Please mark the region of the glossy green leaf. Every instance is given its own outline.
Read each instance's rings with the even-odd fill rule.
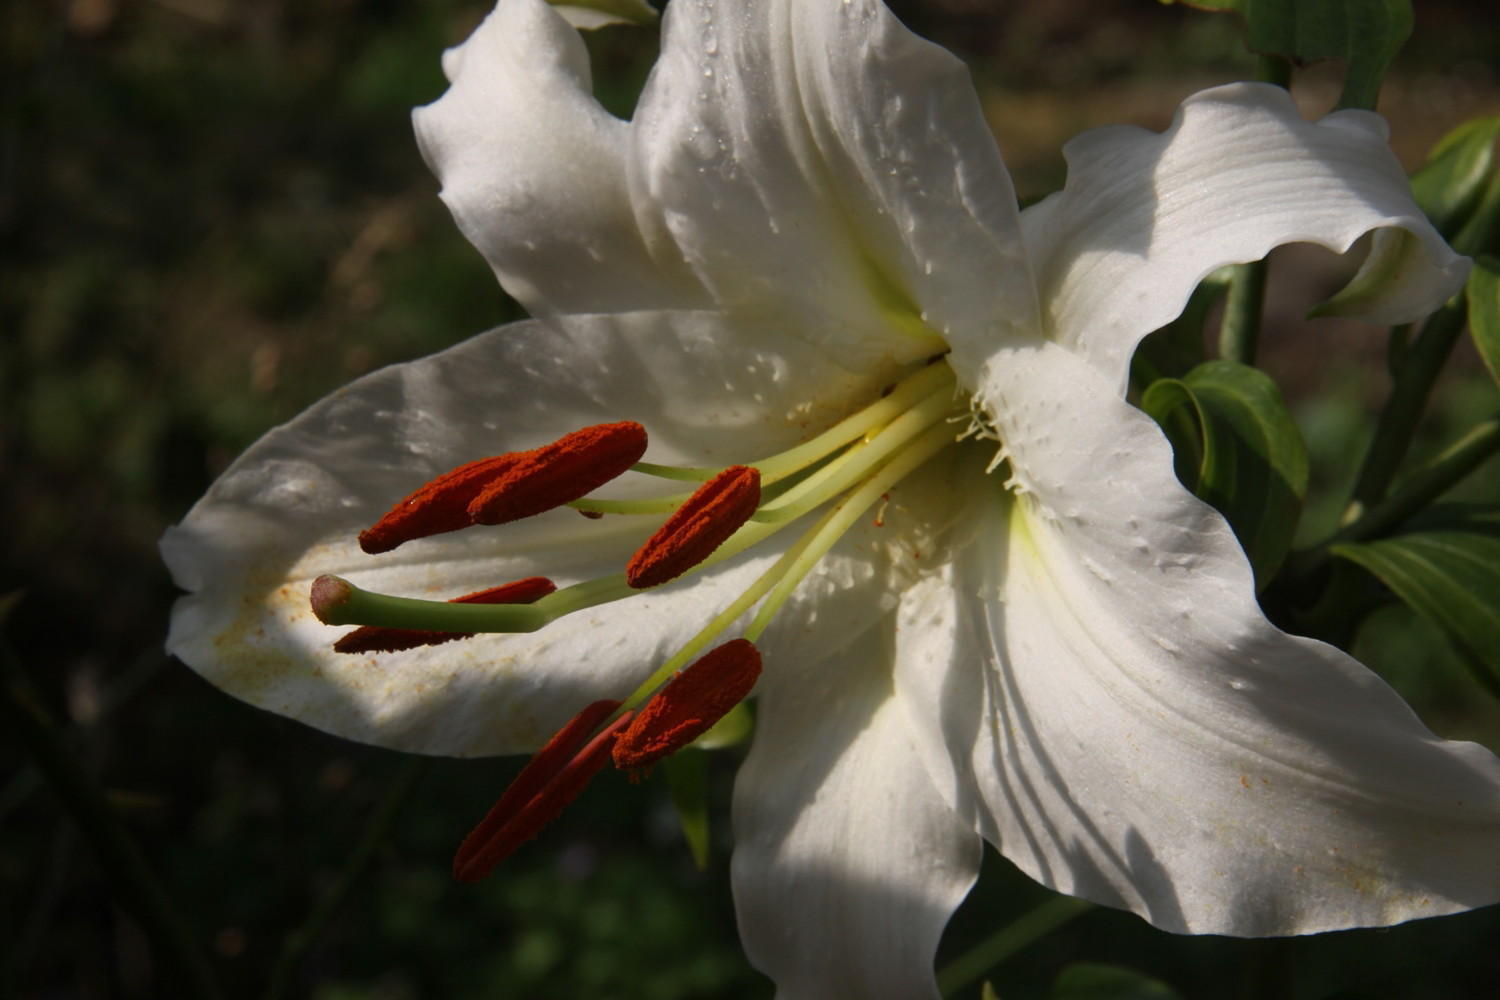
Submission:
[[[1160,423],[1173,443],[1179,479],[1194,493],[1224,514],[1250,558],[1260,587],[1266,585],[1279,567],[1291,546],[1307,485],[1308,471],[1306,448],[1274,382],[1259,370],[1234,362],[1217,359],[1198,366],[1181,379],[1162,379],[1152,384],[1142,397],[1142,407]]]
[[[1476,259],[1466,286],[1466,293],[1471,334],[1481,357],[1493,378],[1500,383],[1500,258],[1482,256]]]
[[[1494,162],[1496,138],[1500,136],[1500,115],[1467,121],[1450,132],[1434,146],[1425,165],[1413,174],[1411,181],[1416,200],[1433,223],[1445,236],[1451,237],[1460,227],[1479,200]]]
[[[1412,31],[1411,0],[1183,0],[1198,9],[1239,13],[1246,23],[1248,48],[1263,55],[1283,56],[1301,64],[1331,57],[1346,61],[1345,83],[1339,106],[1374,109],[1383,73]]]
[[[1374,541],[1337,543],[1329,548],[1332,554],[1357,564],[1381,580],[1398,598],[1443,630],[1479,680],[1500,697],[1500,507],[1447,506],[1434,508],[1412,524],[1408,532]]]
[[[1048,1000],[1179,1000],[1179,994],[1169,986],[1161,981],[1121,966],[1102,963],[1080,962],[1065,967],[1055,981]]]
[[[688,749],[665,757],[657,766],[663,771],[667,779],[671,797],[683,834],[697,866],[701,871],[707,868],[709,852],[709,819],[707,799],[708,754]]]

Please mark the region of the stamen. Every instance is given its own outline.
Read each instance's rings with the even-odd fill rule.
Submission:
[[[361,626],[338,639],[333,647],[336,652],[350,654],[377,652],[393,652],[473,637],[476,633],[422,629],[400,629],[375,626]],[[552,581],[544,577],[531,577],[450,599],[449,603],[474,604],[530,604],[554,592],[557,588]]]
[[[646,432],[640,424],[629,421],[585,427],[541,448],[517,454],[514,464],[490,482],[468,503],[467,513],[475,524],[503,524],[535,515],[579,499],[630,469],[643,455],[647,446]]]
[[[476,881],[488,875],[497,865],[559,815],[609,759],[617,735],[634,717],[627,711],[575,753],[578,747],[594,729],[619,707],[619,702],[605,700],[592,703],[570,721],[533,757],[492,809],[460,845],[453,862],[453,875],[459,881]]]
[[[744,639],[736,639],[714,649],[670,680],[640,712],[615,742],[612,756],[617,767],[631,770],[643,768],[686,746],[710,728],[750,693],[762,671],[761,657],[753,643]]]
[[[509,453],[466,463],[432,480],[398,503],[371,527],[359,533],[359,543],[364,553],[375,554],[390,551],[407,541],[458,530],[474,523],[468,512],[468,505],[496,478],[504,475],[515,463],[520,453]]]
[[[760,503],[760,475],[754,467],[732,466],[706,483],[678,508],[666,522],[635,554],[627,565],[626,578],[631,587],[641,589],[666,583],[702,562],[748,520]]]

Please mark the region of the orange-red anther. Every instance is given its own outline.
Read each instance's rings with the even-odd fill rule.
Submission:
[[[475,633],[467,632],[390,628],[375,626],[362,626],[342,636],[334,644],[334,651],[342,653],[394,652],[472,637]],[[556,591],[556,584],[544,577],[531,577],[450,599],[450,603],[501,604],[530,604]]]
[[[760,504],[760,474],[754,467],[731,466],[704,484],[670,516],[666,522],[631,558],[626,571],[627,584],[638,589],[660,585],[678,577],[706,559],[750,518]]]
[[[465,528],[474,522],[468,512],[468,505],[493,481],[506,473],[523,453],[508,453],[466,463],[432,480],[398,503],[378,521],[359,535],[360,546],[367,554],[388,552],[407,541]]]
[[[460,845],[453,862],[453,875],[459,881],[476,881],[488,875],[500,862],[559,815],[609,759],[616,736],[632,720],[632,713],[626,713],[589,741],[590,734],[620,706],[618,702],[605,700],[591,703],[552,737],[545,746],[533,757],[491,810]]]
[[[517,455],[514,465],[484,487],[468,504],[468,514],[473,523],[500,524],[532,516],[577,500],[630,469],[643,456],[647,446],[646,432],[640,424],[630,421],[591,426],[571,433],[549,445]]]
[[[642,708],[628,728],[615,741],[612,756],[617,767],[625,769],[643,768],[684,747],[703,734],[750,693],[762,671],[761,657],[753,642],[740,638],[715,648],[674,677]]]

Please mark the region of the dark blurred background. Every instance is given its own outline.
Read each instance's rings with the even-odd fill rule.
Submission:
[[[727,879],[727,808],[736,755],[712,757],[713,859],[701,873],[682,844],[663,784],[603,780],[546,836],[480,887],[455,887],[446,871],[455,843],[515,772],[515,760],[412,764],[398,755],[343,742],[234,702],[161,652],[173,590],[154,544],[243,446],[330,389],[378,366],[431,352],[519,314],[451,224],[412,142],[408,109],[442,93],[438,52],[465,37],[487,7],[458,0],[12,0],[0,15],[0,594],[16,595],[1,629],[63,748],[99,786],[171,896],[229,998],[284,995],[328,1000],[499,997],[691,998],[771,995],[738,951]],[[910,25],[968,58],[1024,198],[1061,185],[1060,143],[1088,125],[1125,121],[1160,128],[1193,89],[1254,74],[1234,20],[1146,0],[932,0],[895,5]],[[1275,942],[1169,937],[1127,915],[1091,910],[994,970],[1004,997],[1042,997],[1069,962],[1116,962],[1164,981],[1186,997],[1477,997],[1494,995],[1500,914],[1488,912],[1398,928]],[[0,747],[0,997],[188,997],[191,982],[122,906],[118,867],[101,861],[10,733]],[[1276,281],[1265,365],[1287,385],[1313,452],[1326,518],[1353,454],[1349,445],[1385,392],[1379,330],[1295,322],[1321,290]],[[1413,168],[1445,130],[1476,114],[1500,112],[1500,22],[1491,3],[1418,2],[1417,29],[1382,93],[1400,157]],[[1499,747],[1500,712],[1468,683],[1432,632],[1396,611],[1370,625],[1360,650],[1446,735],[1478,736]],[[949,932],[943,956],[957,955],[1050,896],[995,858]],[[655,55],[655,29],[611,28],[590,37],[602,99],[626,115]],[[1429,430],[1438,439],[1495,402],[1473,355],[1458,355]],[[1328,110],[1338,94],[1336,65],[1299,74],[1297,92],[1309,115]],[[313,941],[286,942],[330,896],[343,902]],[[374,851],[357,881],[340,884],[352,854]]]

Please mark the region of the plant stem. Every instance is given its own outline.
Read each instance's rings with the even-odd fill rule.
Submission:
[[[77,827],[96,852],[102,869],[110,878],[120,904],[130,911],[160,954],[181,971],[185,995],[206,1000],[219,1000],[222,995],[206,957],[199,949],[190,930],[129,833],[106,800],[104,792],[72,755],[54,719],[46,711],[39,693],[26,678],[8,646],[0,642],[0,659],[4,673],[4,696],[0,698],[0,711],[31,755],[39,771],[58,796]]]
[[[1092,908],[1092,904],[1074,897],[1058,896],[1044,902],[1004,927],[948,964],[937,976],[939,992],[944,998],[953,996],[958,990],[979,979],[991,969],[1016,953]]]
[[[1219,344],[1219,357],[1249,365],[1254,365],[1258,347],[1258,338],[1263,316],[1264,295],[1267,277],[1267,260],[1261,260],[1234,266],[1220,329]]]
[[[380,848],[389,838],[397,815],[429,764],[429,758],[413,756],[402,764],[367,823],[359,843],[350,854],[336,882],[303,922],[287,936],[276,961],[265,996],[267,1000],[277,1000],[287,994],[296,965],[316,942],[345,903],[362,876],[366,873]]]
[[[1345,523],[1351,523],[1384,498],[1409,447],[1436,380],[1463,329],[1467,308],[1462,296],[1458,296],[1429,318],[1418,336],[1405,351],[1402,366],[1394,378],[1390,394],[1379,418],[1344,517]]]
[[[1477,425],[1423,467],[1407,478],[1396,492],[1315,546],[1295,553],[1283,569],[1283,576],[1295,587],[1306,587],[1318,579],[1329,563],[1329,547],[1337,543],[1364,541],[1385,536],[1407,519],[1418,513],[1480,466],[1486,460],[1500,450],[1500,413]],[[1306,630],[1310,625],[1304,620],[1298,627]],[[1348,607],[1359,607],[1357,600]]]
[[[1407,478],[1393,494],[1332,537],[1328,544],[1347,541],[1360,541],[1382,536],[1410,517],[1419,512],[1468,475],[1500,449],[1500,413],[1480,423],[1422,468]]]

